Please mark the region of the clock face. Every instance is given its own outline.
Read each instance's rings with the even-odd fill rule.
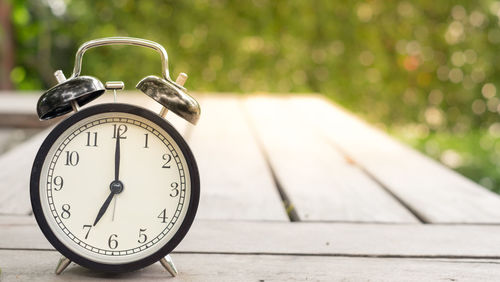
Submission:
[[[119,104],[104,104],[83,110],[64,121],[50,134],[37,155],[32,174],[31,192],[33,209],[42,230],[49,240],[59,251],[72,260],[85,266],[105,270],[117,270],[143,267],[163,257],[179,243],[191,225],[197,207],[199,195],[199,180],[195,162],[189,149],[179,134],[165,121],[149,111],[129,105]]]

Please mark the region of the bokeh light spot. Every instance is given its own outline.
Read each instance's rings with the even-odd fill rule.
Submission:
[[[484,101],[480,99],[476,99],[472,104],[472,110],[474,114],[479,115],[483,114],[484,113],[486,109],[486,105]]]
[[[451,57],[452,64],[458,67],[460,67],[464,65],[466,60],[464,53],[457,51],[458,52],[454,52]]]
[[[441,91],[437,89],[433,89],[429,94],[428,99],[429,102],[434,105],[439,105],[443,100],[443,95],[442,91]]]
[[[461,69],[457,68],[452,68],[449,73],[449,77],[450,81],[454,83],[458,83],[462,82],[463,78],[463,73]]]
[[[441,162],[448,166],[448,167],[455,168],[461,167],[463,163],[463,159],[459,153],[453,150],[449,149],[447,150],[446,150],[442,153],[440,158]]]
[[[374,62],[374,58],[375,58],[372,52],[368,51],[363,51],[359,56],[359,60],[361,64],[365,66],[369,66]]]
[[[25,78],[26,74],[26,70],[22,67],[20,66],[16,66],[18,67],[13,68],[10,74],[11,81],[16,84],[18,84],[22,82]]]
[[[496,86],[491,83],[488,83],[484,84],[481,90],[482,95],[486,98],[488,99],[494,97],[496,94]]]
[[[365,22],[369,22],[372,18],[373,14],[373,10],[370,4],[366,3],[363,3],[359,5],[357,9],[357,15],[360,21]]]
[[[457,5],[453,7],[451,11],[451,16],[452,14],[453,19],[457,20],[461,20],[465,19],[466,15],[466,11],[464,7],[460,5]]]

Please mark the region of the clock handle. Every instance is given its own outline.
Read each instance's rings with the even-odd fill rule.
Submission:
[[[73,73],[70,78],[78,77],[81,73],[82,61],[84,53],[88,50],[96,47],[112,45],[130,45],[144,47],[152,49],[156,51],[160,54],[162,62],[162,74],[165,79],[173,83],[176,83],[171,80],[169,73],[168,64],[168,55],[164,47],[156,42],[148,40],[138,38],[126,37],[107,37],[88,41],[82,44],[78,50],[75,57],[75,63]]]

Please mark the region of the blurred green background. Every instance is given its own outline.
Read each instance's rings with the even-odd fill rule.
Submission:
[[[109,36],[133,36],[157,41],[167,49],[170,59],[170,70],[174,77],[181,71],[189,74],[188,86],[191,90],[224,92],[321,93],[389,133],[490,189],[500,193],[500,101],[497,89],[500,81],[500,1],[276,1],[259,0],[249,1],[148,1],[118,0],[109,1],[41,0],[1,0],[0,5],[1,26],[0,35],[1,51],[0,88],[24,90],[45,89],[55,84],[52,72],[61,68],[68,77],[72,70],[75,52],[80,44],[91,39]],[[92,49],[84,58],[83,73],[96,76],[102,80],[124,80],[127,89],[132,89],[139,79],[147,75],[160,73],[159,55],[154,52],[130,47]]]

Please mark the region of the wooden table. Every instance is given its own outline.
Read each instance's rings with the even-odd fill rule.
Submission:
[[[172,255],[180,272],[176,280],[213,281],[323,280],[402,281],[474,281],[500,280],[500,197],[494,194],[380,132],[320,96],[275,96],[263,95],[241,96],[214,94],[195,94],[202,107],[202,117],[195,128],[171,114],[167,117],[185,137],[193,150],[200,168],[202,193],[198,215],[191,230]],[[47,133],[48,128],[0,157],[0,281],[83,281],[107,278],[153,281],[171,278],[158,263],[136,272],[118,275],[95,273],[73,264],[60,277],[53,274],[59,255],[42,235],[33,218],[29,202],[28,181],[34,155]],[[38,126],[34,112],[37,95],[0,95],[0,121],[24,121],[16,126]],[[149,98],[132,93],[120,96],[121,101],[157,108]]]

